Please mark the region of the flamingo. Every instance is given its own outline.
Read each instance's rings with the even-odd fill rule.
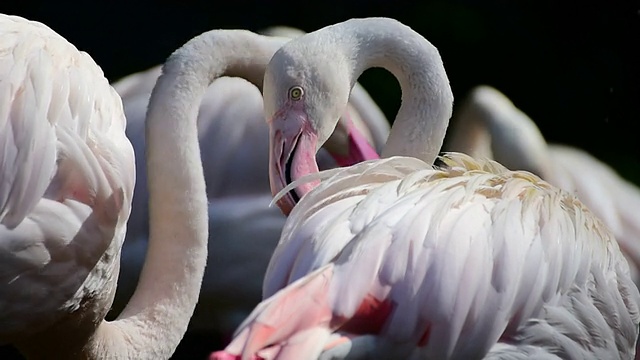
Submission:
[[[574,194],[597,216],[612,230],[618,243],[630,266],[632,277],[636,285],[640,285],[640,226],[635,215],[640,209],[640,188],[622,177],[612,168],[583,150],[562,144],[548,144],[533,120],[520,110],[502,93],[492,87],[482,85],[473,89],[462,104],[454,120],[447,149],[451,151],[461,151],[476,157],[493,158],[510,169],[530,171],[552,184]]]
[[[88,54],[79,50],[44,24],[19,17],[1,14],[0,19],[0,139],[2,151],[0,168],[0,344],[12,343],[29,359],[146,359],[169,358],[182,338],[196,303],[207,257],[207,199],[194,126],[176,113],[180,109],[156,93],[151,99],[147,148],[151,207],[149,251],[138,286],[127,306],[115,321],[107,322],[104,318],[112,302],[117,282],[120,254],[130,210],[135,178],[134,151],[125,134],[125,118],[120,98],[109,84],[101,69]],[[166,85],[172,81],[172,75],[180,73],[180,62],[172,61],[158,83]]]
[[[208,198],[214,200],[209,207],[209,229],[216,239],[209,242],[209,251],[212,255],[208,259],[198,303],[189,325],[190,331],[230,334],[260,301],[263,276],[279,238],[286,218],[277,208],[268,206],[272,198],[268,178],[268,127],[264,121],[262,95],[256,86],[244,79],[236,77],[222,77],[214,81],[205,93],[198,112],[199,142],[206,145],[201,150]],[[352,97],[354,106],[348,109],[327,146],[318,152],[318,164],[325,169],[360,160],[357,156],[378,157],[374,149],[351,149],[351,156],[343,156],[349,152],[350,123],[356,127],[355,146],[361,133],[370,145],[381,149],[389,128],[387,120],[363,87],[356,85]],[[135,287],[147,247],[148,230],[148,217],[145,163],[139,160],[136,165],[139,180],[136,184],[127,234],[122,250],[121,269],[112,314],[117,314],[125,306]],[[127,120],[127,135],[132,142],[136,155],[144,152],[144,118],[151,90],[161,72],[160,66],[148,70],[130,75],[114,83],[113,87],[121,95]],[[299,35],[295,29],[278,27],[265,30],[272,36],[281,35],[291,38]],[[362,109],[366,115],[359,115],[355,108]]]
[[[638,332],[640,294],[630,278],[629,267],[611,233],[577,198],[525,171],[511,171],[494,161],[474,159],[460,152],[438,155],[453,108],[453,96],[442,61],[436,48],[419,34],[396,20],[385,18],[348,19],[285,43],[274,55],[267,68],[264,81],[265,115],[270,125],[271,177],[276,202],[290,214],[265,276],[262,301],[238,329],[232,342],[222,351],[211,354],[211,359],[337,359],[341,358],[430,359],[631,359]],[[350,87],[362,72],[375,65],[389,70],[400,82],[403,100],[380,159],[316,173],[312,150],[327,139],[347,101]]]

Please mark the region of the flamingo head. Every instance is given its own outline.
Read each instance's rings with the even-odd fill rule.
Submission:
[[[290,183],[308,174],[319,172],[315,156],[321,145],[325,147],[340,166],[346,166],[379,156],[363,135],[345,115],[352,82],[347,78],[341,78],[335,70],[336,62],[324,61],[319,54],[300,57],[289,54],[283,46],[273,57],[267,68],[263,85],[265,115],[270,129],[270,159],[269,174],[272,193],[276,194]],[[284,214],[288,215],[297,202],[308,192],[319,184],[317,180],[299,185],[276,202]],[[314,63],[310,65],[303,62],[292,60],[301,58]],[[298,41],[302,37],[291,41]]]

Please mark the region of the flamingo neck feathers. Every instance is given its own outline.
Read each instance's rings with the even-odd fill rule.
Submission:
[[[440,151],[452,112],[453,104],[453,96],[442,60],[436,47],[409,27],[395,20],[387,18],[371,18],[367,19],[354,19],[332,26],[328,34],[336,37],[341,49],[352,59],[349,77],[352,87],[361,74],[369,68],[380,67],[392,73],[398,81],[402,92],[402,101],[382,153],[382,157],[401,156],[415,157],[432,164]]]
[[[89,358],[113,357],[117,354],[129,358],[169,358],[184,335],[198,299],[207,257],[208,227],[208,202],[197,134],[197,116],[200,103],[208,86],[216,79],[223,76],[240,76],[261,87],[264,69],[270,58],[284,40],[277,38],[270,38],[240,30],[214,30],[196,37],[174,52],[166,62],[150,98],[146,124],[146,150],[149,193],[150,237],[147,254],[138,285],[130,301],[117,319],[112,323],[103,322],[97,332],[89,352]]]

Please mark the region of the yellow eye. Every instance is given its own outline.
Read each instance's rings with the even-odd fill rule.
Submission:
[[[303,95],[303,89],[299,86],[295,86],[289,89],[289,96],[291,100],[297,101],[301,99]]]

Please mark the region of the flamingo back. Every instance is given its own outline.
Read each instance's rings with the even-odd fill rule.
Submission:
[[[308,350],[319,356],[322,351],[362,352],[373,356],[446,359],[495,358],[528,353],[570,359],[632,357],[638,332],[640,295],[630,278],[629,268],[611,232],[576,198],[527,172],[513,172],[492,161],[478,162],[463,154],[450,153],[440,158],[441,166],[434,168],[416,159],[398,157],[361,163],[350,168],[325,171],[322,184],[305,196],[290,215],[266,275],[262,301],[240,327],[226,351],[231,354],[254,355],[267,359],[291,359]]]
[[[51,325],[67,314],[94,309],[92,304],[100,304],[107,311],[115,289],[119,256],[129,215],[135,177],[133,148],[125,136],[125,119],[120,98],[111,87],[100,68],[88,54],[80,51],[45,25],[14,16],[0,15],[0,189],[0,324],[0,343],[24,333],[32,333]],[[100,319],[105,314],[96,314],[95,318]]]

